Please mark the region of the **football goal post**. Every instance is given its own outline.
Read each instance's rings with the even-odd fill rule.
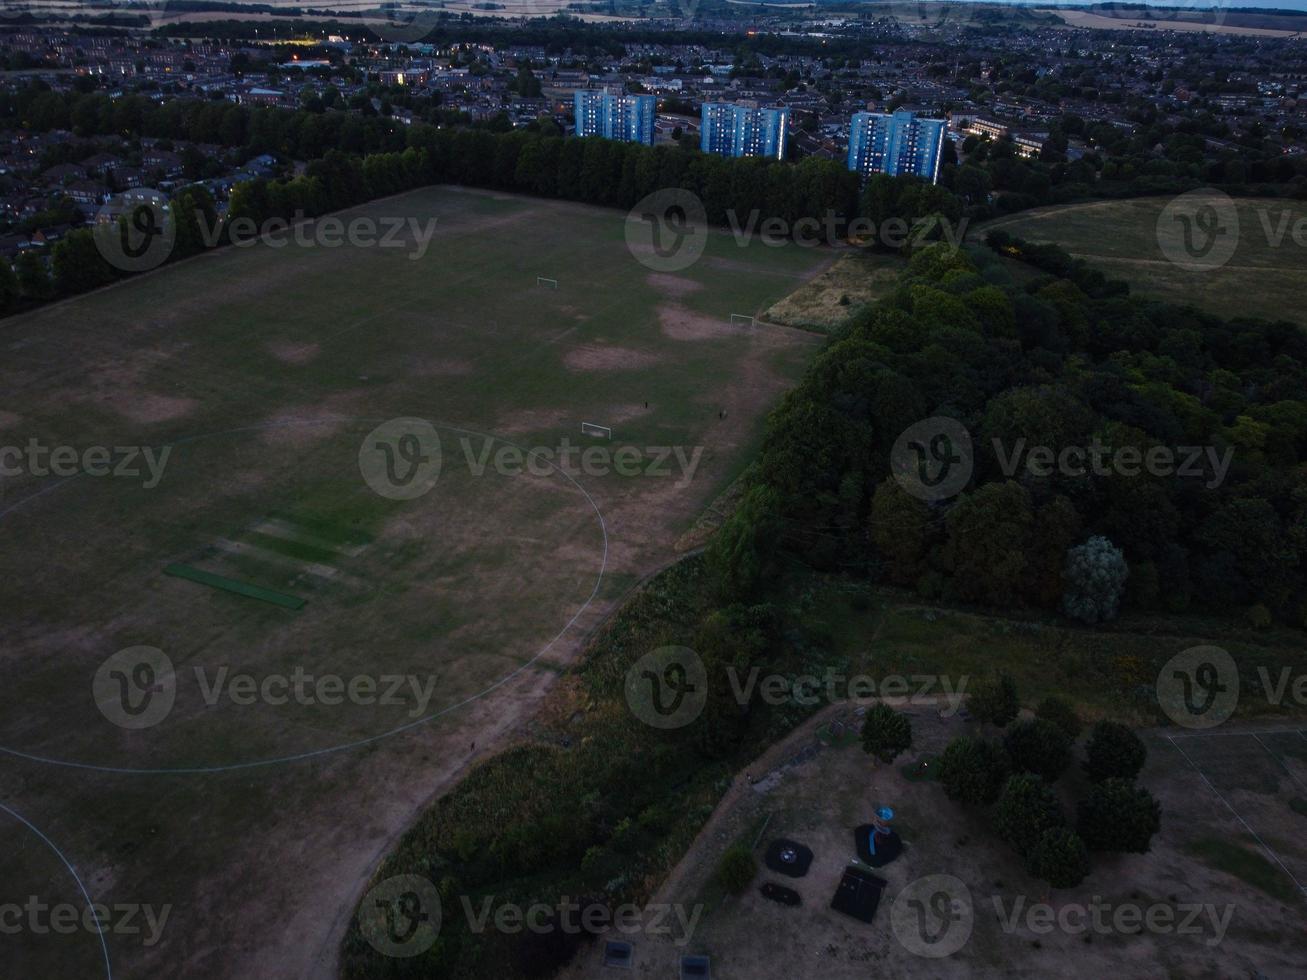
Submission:
[[[537,276],[536,281],[537,285],[552,289],[558,289],[558,279],[552,278]]]
[[[611,428],[602,426],[586,422],[582,422],[581,426],[582,434],[598,438],[611,439]]]
[[[733,324],[738,324],[750,326],[753,326],[755,322],[755,318],[750,315],[738,314],[730,314],[730,322]]]

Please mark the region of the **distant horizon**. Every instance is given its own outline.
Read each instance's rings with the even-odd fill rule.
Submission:
[[[1147,7],[1193,11],[1226,10],[1302,13],[1307,12],[1307,0],[1219,0],[1212,2],[1204,0],[1111,0],[1024,0],[917,0],[924,3],[948,3],[952,2],[1047,8],[1085,8],[1113,4],[1133,4]],[[320,6],[311,0],[235,0],[235,2],[290,7],[329,9],[334,6],[360,7],[369,5],[357,0],[324,0]],[[902,0],[853,0],[871,5],[899,2]],[[387,0],[376,0],[376,6],[380,6]],[[396,0],[402,7],[406,0]],[[764,4],[770,0],[759,0]],[[820,0],[816,0],[817,5],[821,6]]]

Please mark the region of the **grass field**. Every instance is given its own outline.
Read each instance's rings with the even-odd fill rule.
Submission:
[[[863,251],[844,252],[829,268],[766,311],[763,317],[770,322],[825,333],[834,330],[861,308],[884,297],[890,293],[899,274],[906,265],[899,256]]]
[[[1126,280],[1137,294],[1195,306],[1225,317],[1246,316],[1307,322],[1301,303],[1301,275],[1307,249],[1293,240],[1292,225],[1307,218],[1307,207],[1300,202],[1276,199],[1234,199],[1238,215],[1238,243],[1230,259],[1217,269],[1189,271],[1167,260],[1158,243],[1158,222],[1171,198],[1153,197],[1035,209],[978,226],[972,234],[979,241],[989,229],[1000,229],[1031,241],[1056,243],[1112,277]]]
[[[430,250],[302,247],[228,249],[2,325],[0,446],[148,447],[165,462],[155,483],[123,477],[18,475],[4,480],[0,500],[0,600],[12,614],[0,659],[0,795],[63,850],[96,902],[170,904],[173,912],[157,946],[112,931],[107,937],[115,976],[331,976],[336,938],[375,859],[424,802],[521,721],[581,639],[631,584],[673,556],[672,543],[737,475],[760,439],[762,415],[801,372],[816,339],[781,327],[731,325],[730,313],[759,314],[817,271],[822,258],[808,249],[740,246],[714,233],[699,263],[676,276],[648,272],[624,246],[622,214],[579,206],[433,188],[356,209],[359,216],[437,218]],[[159,723],[136,731],[114,726],[97,706],[96,670],[112,653],[139,645],[163,650],[176,670],[175,705]],[[360,472],[360,449],[379,425],[398,417],[427,420],[438,435],[442,465],[434,488],[413,500],[378,495]],[[386,705],[241,699],[216,685],[246,674],[257,684],[298,671],[346,678],[416,677],[421,685]],[[635,447],[642,464],[627,474],[479,464],[502,450],[598,445],[580,434],[583,420],[613,428],[611,447]],[[34,833],[24,833],[0,860],[1,901],[75,896],[75,881]],[[28,975],[92,976],[100,966],[98,938],[86,934],[22,937],[7,962]],[[679,447],[698,467],[649,472],[650,447]],[[536,286],[537,275],[558,279],[557,290]]]

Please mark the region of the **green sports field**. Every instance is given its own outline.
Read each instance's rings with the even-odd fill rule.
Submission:
[[[1056,243],[1110,276],[1128,281],[1134,293],[1198,307],[1224,317],[1246,316],[1307,322],[1301,303],[1301,274],[1307,259],[1307,205],[1291,200],[1259,198],[1232,199],[1238,222],[1222,232],[1232,236],[1233,251],[1224,261],[1209,268],[1184,268],[1168,259],[1159,242],[1159,220],[1164,234],[1174,237],[1183,230],[1166,210],[1174,197],[1151,197],[1119,201],[1106,201],[1036,209],[975,227],[972,237],[980,240],[989,229],[1000,229],[1025,240]],[[1221,196],[1210,199],[1223,205],[1230,199]],[[1300,224],[1298,242],[1292,229]]]
[[[768,308],[822,268],[821,252],[738,244],[716,233],[695,265],[675,273],[651,272],[625,246],[623,214],[580,206],[440,188],[373,203],[344,217],[437,219],[429,248],[334,247],[230,248],[0,325],[0,447],[70,447],[81,462],[70,477],[27,470],[4,478],[0,503],[0,599],[9,615],[0,661],[0,796],[60,845],[98,901],[172,904],[172,916],[157,945],[110,933],[114,975],[308,975],[320,950],[332,948],[375,854],[425,800],[524,717],[581,639],[633,582],[674,556],[674,542],[750,458],[767,410],[800,373],[816,342],[801,332],[730,321]],[[404,456],[412,446],[392,439],[395,418],[427,426],[423,459],[439,450],[439,478],[413,497],[377,491],[379,441]],[[13,833],[0,873],[15,898],[76,889],[38,837]],[[97,937],[27,937],[15,960],[35,975],[94,975],[101,957]],[[115,691],[139,693],[133,711],[165,692],[172,708],[149,725],[115,724]],[[558,452],[567,446],[630,450],[624,470]],[[90,475],[102,450],[119,463],[134,449],[137,475]],[[138,647],[162,652],[172,670],[137,671]],[[326,676],[367,681],[347,696],[312,685]],[[582,421],[611,428],[611,441],[581,434]]]

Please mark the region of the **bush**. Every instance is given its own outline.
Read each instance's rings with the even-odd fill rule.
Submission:
[[[968,701],[968,709],[972,716],[982,723],[989,723],[1003,728],[1016,718],[1020,709],[1015,683],[1009,675],[1002,674],[995,678],[989,678],[976,685]]]
[[[1065,819],[1055,793],[1037,775],[1023,773],[1011,776],[1005,784],[994,812],[995,825],[999,836],[1024,854],[1030,855],[1046,829],[1063,826]]]
[[[1152,838],[1160,829],[1160,806],[1149,791],[1121,778],[1109,778],[1092,786],[1088,795],[1078,806],[1077,826],[1080,835],[1090,850],[1112,852],[1147,853]]]
[[[757,865],[750,849],[743,845],[734,845],[725,852],[719,862],[716,873],[719,883],[731,894],[741,894],[747,889],[757,873]]]
[[[1102,721],[1096,724],[1092,730],[1086,746],[1085,772],[1091,780],[1097,782],[1110,778],[1134,779],[1142,768],[1146,759],[1146,748],[1137,736],[1126,726],[1115,722]]]
[[[1037,718],[1017,722],[1008,729],[1005,739],[1005,746],[1014,770],[1034,773],[1049,783],[1055,782],[1071,762],[1071,739],[1062,729],[1048,720]]]
[[[1010,772],[1010,766],[1004,749],[999,741],[966,736],[953,739],[941,755],[938,762],[938,777],[948,797],[954,801],[970,805],[990,805],[997,799]]]
[[[1088,873],[1089,867],[1088,851],[1085,843],[1077,833],[1067,827],[1055,827],[1043,831],[1031,855],[1030,866],[1033,873],[1055,888],[1068,888],[1078,886]]]
[[[890,763],[902,752],[910,748],[912,740],[911,722],[908,718],[883,703],[878,703],[869,708],[865,716],[861,734],[864,751],[875,756],[883,762]]]
[[[1064,699],[1056,696],[1051,696],[1042,700],[1035,710],[1036,717],[1046,720],[1057,726],[1073,740],[1078,736],[1081,730],[1081,722],[1070,703]]]

